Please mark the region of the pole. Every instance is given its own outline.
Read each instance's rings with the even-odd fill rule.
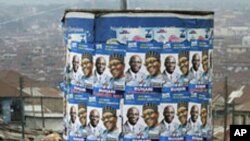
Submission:
[[[41,110],[42,118],[43,128],[45,128],[44,116],[43,107],[43,97],[40,97],[41,106]]]
[[[228,109],[228,87],[227,82],[228,80],[226,79],[228,79],[226,75],[225,80],[225,87],[224,85],[225,89],[225,95],[224,100],[225,98],[224,107],[224,141],[227,141],[227,123]]]
[[[125,0],[121,0],[120,5],[121,3],[121,8],[120,6],[121,10],[127,10],[127,1]]]
[[[23,79],[21,76],[19,79],[19,90],[21,102],[21,119],[22,133],[22,140],[24,141],[25,140],[24,133],[24,123],[25,125],[24,120],[24,105],[23,90]]]
[[[41,109],[42,123],[42,127],[45,128],[44,114],[43,107],[43,97],[40,97]]]
[[[212,140],[214,137],[214,132],[215,118],[215,106],[212,110]]]
[[[235,122],[235,117],[234,119],[235,115],[235,100],[233,100],[232,103],[232,123],[234,126]]]
[[[33,89],[31,85],[30,89],[30,93],[32,98],[32,111],[33,115],[32,113],[33,117],[33,123],[36,130],[35,114],[34,102],[33,95]]]

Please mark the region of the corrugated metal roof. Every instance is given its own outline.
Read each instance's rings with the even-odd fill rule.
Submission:
[[[20,92],[19,92],[18,88],[15,87],[7,84],[4,82],[0,80],[0,91],[1,89],[0,93],[0,97],[18,97],[20,96]],[[29,96],[27,93],[23,92],[23,96]]]

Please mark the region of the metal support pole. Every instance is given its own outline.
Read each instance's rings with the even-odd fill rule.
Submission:
[[[215,112],[215,106],[212,110],[212,141],[214,137],[214,131],[215,119],[216,113],[215,115],[216,110]]]
[[[41,109],[42,123],[42,127],[45,128],[44,114],[43,107],[43,97],[40,97]]]
[[[121,10],[127,10],[127,0],[121,0],[120,5],[121,3],[121,8],[120,6]]]
[[[225,80],[225,93],[224,97],[225,95],[224,100],[225,98],[224,107],[224,141],[227,141],[227,123],[228,109],[228,87],[227,82],[228,80],[226,79],[228,79],[226,75]]]
[[[24,141],[25,140],[24,131],[24,123],[25,125],[24,118],[24,105],[23,90],[23,79],[21,76],[19,79],[19,90],[21,102],[21,119],[22,133],[22,140]]]
[[[235,115],[235,100],[233,100],[232,103],[232,123],[234,126],[235,122],[235,117],[234,119]]]

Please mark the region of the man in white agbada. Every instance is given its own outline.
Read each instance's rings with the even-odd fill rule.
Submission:
[[[77,121],[77,108],[75,106],[71,106],[70,108],[70,112],[69,115],[70,113],[70,118],[68,122],[67,129],[67,133],[68,131],[67,135],[72,136],[78,136],[79,134],[79,130],[78,130],[80,126],[80,123],[78,119]]]
[[[126,72],[126,85],[137,86],[142,86],[144,85],[146,76],[145,73],[144,73],[140,71],[142,64],[142,60],[140,56],[138,55],[134,55],[130,57],[129,63],[130,67]]]
[[[79,84],[80,82],[80,80],[83,74],[79,68],[80,64],[80,58],[76,55],[74,55],[72,59],[72,69],[69,64],[66,68],[66,70],[65,77],[67,84]]]
[[[127,111],[127,116],[128,120],[124,123],[123,128],[123,134],[125,138],[135,139],[136,138],[141,138],[141,135],[142,137],[144,127],[139,123],[138,122],[140,115],[139,110],[135,107],[130,107]]]
[[[94,87],[102,87],[106,88],[108,86],[110,78],[110,76],[108,76],[108,75],[104,73],[106,68],[106,61],[104,57],[99,57],[96,59],[95,66],[96,68],[94,72]]]
[[[192,57],[192,66],[189,72],[190,78],[190,83],[194,84],[198,84],[201,83],[202,79],[202,72],[199,67],[200,67],[200,61],[201,63],[200,56],[198,53],[195,53]]]
[[[100,124],[99,120],[100,122],[100,114],[98,110],[94,109],[90,111],[89,119],[90,121],[87,126],[88,128],[88,135],[87,139],[90,140],[96,140],[98,141],[102,139],[102,135],[104,130],[105,129],[101,128]]]
[[[165,81],[164,86],[173,86],[174,84],[178,84],[179,82],[178,83],[180,76],[180,75],[176,70],[176,60],[174,56],[168,56],[165,58],[164,67],[165,65],[165,69],[162,74],[164,78]]]
[[[161,136],[173,136],[177,135],[178,131],[178,128],[179,126],[177,122],[173,121],[175,116],[175,110],[173,106],[171,105],[167,105],[164,109],[163,113],[164,119],[160,122],[161,130]]]

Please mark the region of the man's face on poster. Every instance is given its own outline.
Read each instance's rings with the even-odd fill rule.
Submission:
[[[202,125],[205,126],[207,122],[207,108],[203,107],[202,106],[200,115],[201,119]]]
[[[110,71],[113,77],[116,78],[122,78],[124,75],[124,70],[125,66],[124,63],[123,63],[118,59],[112,59],[111,61],[110,59],[109,65]]]
[[[204,72],[208,72],[209,67],[208,66],[208,56],[207,55],[203,55],[202,61],[202,65]]]
[[[92,74],[93,65],[92,61],[88,58],[83,58],[82,61],[82,70],[84,74],[86,77],[90,77]]]
[[[78,110],[78,114],[79,120],[82,126],[85,127],[86,125],[86,121],[87,117],[86,119],[87,115],[87,110],[85,108],[81,108]]]
[[[145,65],[147,70],[151,76],[157,76],[160,72],[161,63],[157,58],[153,57],[148,57],[145,62]]]
[[[90,113],[89,120],[90,118],[90,124],[94,127],[96,127],[98,125],[100,118],[100,113],[96,110],[92,110]]]
[[[197,121],[199,114],[199,109],[197,105],[195,105],[191,107],[190,116],[191,114],[191,120],[195,123]]]
[[[72,123],[75,123],[76,119],[76,113],[77,115],[76,111],[76,107],[75,106],[71,106],[70,109],[70,118]]]
[[[104,112],[102,117],[103,123],[105,127],[108,131],[114,131],[116,129],[117,117],[117,116],[110,112]]]
[[[176,67],[176,60],[173,56],[170,56],[166,57],[165,61],[164,65],[165,64],[166,71],[170,74],[172,74],[174,71]]]
[[[134,125],[138,122],[139,118],[139,110],[137,108],[133,107],[129,109],[128,110],[127,114],[128,122],[132,125]]]
[[[95,66],[96,64],[96,69],[97,73],[101,75],[101,73],[102,75],[105,70],[106,66],[106,62],[105,58],[101,57],[99,57],[96,59],[96,63]]]
[[[196,71],[198,71],[200,64],[200,55],[196,53],[196,54],[193,55],[192,60],[193,69]]]
[[[167,123],[171,123],[173,121],[175,114],[175,112],[174,107],[169,105],[170,106],[167,106],[165,107],[163,115],[164,115],[164,118]]]
[[[139,72],[140,68],[141,70],[142,61],[141,57],[137,55],[135,55],[131,57],[129,63],[131,71],[133,71],[135,73]]]
[[[76,73],[79,67],[80,61],[79,57],[75,55],[74,57],[73,55],[72,64],[74,73],[75,71]]]
[[[157,126],[158,122],[159,113],[156,111],[152,109],[147,109],[143,111],[143,115],[144,121],[147,125],[148,127],[152,128]]]
[[[178,106],[177,115],[179,120],[182,125],[186,125],[187,121],[187,113],[188,115],[187,107],[185,106],[180,106],[179,108]]]
[[[188,57],[184,56],[180,58],[179,59],[179,67],[183,75],[188,75],[189,69],[189,64],[188,60],[189,62]]]

